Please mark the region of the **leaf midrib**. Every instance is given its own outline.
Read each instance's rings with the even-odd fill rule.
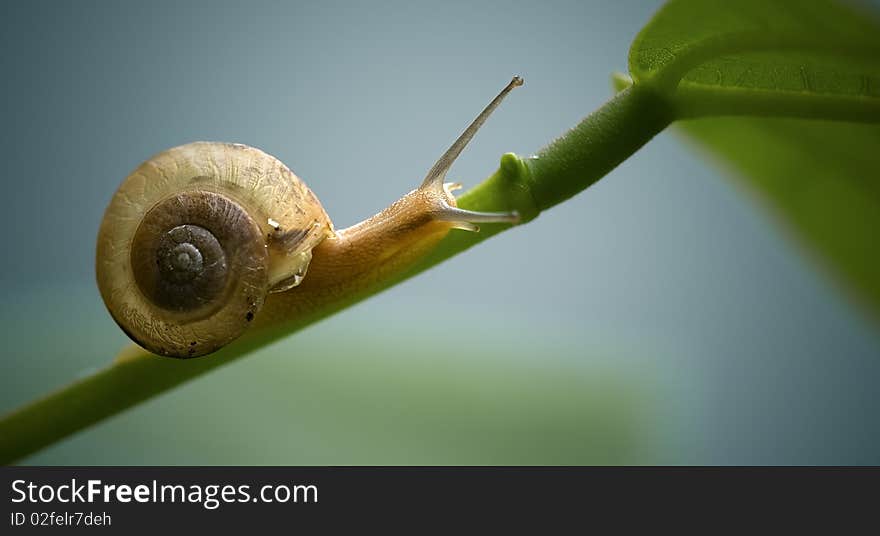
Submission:
[[[880,46],[872,43],[837,43],[804,37],[792,34],[772,34],[761,31],[746,31],[729,33],[708,38],[690,44],[670,54],[675,58],[652,71],[641,70],[634,60],[634,56],[640,51],[641,39],[637,40],[636,45],[632,48],[630,58],[630,70],[639,82],[648,83],[661,90],[668,92],[674,91],[687,73],[700,65],[724,56],[756,52],[783,52],[788,51],[812,54],[822,54],[837,59],[859,60],[876,63],[880,69]]]

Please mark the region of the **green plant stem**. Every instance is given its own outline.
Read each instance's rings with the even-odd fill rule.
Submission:
[[[431,267],[509,227],[505,225],[486,225],[480,233],[453,231],[422,258],[353,295],[337,297],[314,306],[276,328],[258,330],[210,356],[191,360],[177,360],[153,356],[133,346],[126,349],[107,367],[10,413],[0,421],[0,463],[9,464],[102,420],[233,360]],[[521,159],[511,154],[504,155],[497,172],[458,199],[461,207],[478,210],[517,209],[525,222],[534,219],[541,211],[567,199],[591,185],[632,154],[669,124],[671,116],[662,112],[669,109],[660,96],[646,88],[634,86],[619,93],[575,127],[531,158]]]

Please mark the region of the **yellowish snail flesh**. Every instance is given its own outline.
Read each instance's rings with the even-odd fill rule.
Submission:
[[[100,293],[112,317],[133,341],[155,354],[180,358],[203,356],[215,351],[237,338],[258,316],[269,293],[291,293],[289,303],[297,300],[294,289],[304,280],[314,252],[320,254],[320,270],[316,267],[301,297],[334,290],[326,288],[341,280],[362,281],[365,275],[394,263],[417,245],[439,240],[452,228],[477,231],[476,222],[518,222],[517,213],[484,213],[458,209],[452,191],[461,185],[443,182],[449,168],[489,115],[522,79],[514,77],[429,171],[421,185],[378,214],[347,229],[337,231],[312,191],[279,160],[251,146],[199,141],[163,151],[140,165],[119,187],[106,210],[97,239],[96,272]]]

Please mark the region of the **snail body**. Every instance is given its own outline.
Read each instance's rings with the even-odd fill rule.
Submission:
[[[143,163],[122,182],[107,208],[99,230],[96,254],[96,276],[101,295],[114,320],[137,344],[156,354],[181,358],[195,357],[212,353],[240,336],[258,317],[269,295],[284,296],[276,302],[296,301],[295,289],[307,276],[313,253],[320,252],[321,266],[308,286],[311,291],[331,292],[338,282],[362,279],[413,254],[443,237],[452,227],[475,231],[477,222],[516,222],[516,213],[482,213],[458,209],[452,191],[460,185],[444,183],[446,172],[470,139],[506,94],[523,81],[516,76],[429,171],[421,185],[375,216],[349,228],[337,231],[315,195],[286,165],[259,149],[235,143],[195,142],[163,151]],[[278,316],[282,308],[274,307],[267,315]]]

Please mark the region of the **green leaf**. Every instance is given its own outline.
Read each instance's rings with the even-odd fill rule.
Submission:
[[[849,6],[822,0],[793,1],[743,0],[673,0],[664,6],[634,40],[630,53],[630,68],[635,85],[649,86],[665,97],[676,119],[695,119],[679,123],[684,132],[723,159],[798,238],[802,240],[875,314],[880,312],[880,125],[880,25],[874,17]]]
[[[714,118],[683,122],[680,126],[683,131],[727,161],[747,186],[779,216],[785,226],[819,255],[819,259],[844,281],[858,301],[880,313],[880,163],[880,130],[877,126],[836,122],[762,118]]]
[[[678,117],[740,113],[744,114],[789,115],[812,118],[821,117],[875,122],[880,120],[880,28],[874,19],[844,5],[822,0],[673,0],[665,5],[634,40],[629,57],[630,70],[635,81],[652,85],[669,93]]]

